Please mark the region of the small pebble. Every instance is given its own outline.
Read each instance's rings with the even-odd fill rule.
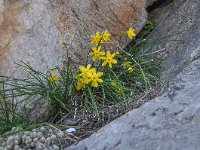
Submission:
[[[74,128],[70,128],[65,131],[68,133],[72,133],[76,132],[76,129]]]
[[[31,142],[31,147],[35,147],[35,143],[33,142]]]
[[[6,148],[9,150],[13,149],[12,148],[12,146],[11,145],[7,145]]]
[[[29,131],[24,131],[24,135],[28,135],[26,136],[30,135],[31,132]]]
[[[4,141],[2,144],[3,147],[7,145],[6,141],[5,143]]]
[[[18,145],[15,145],[14,150],[19,150],[20,149]]]
[[[38,138],[34,138],[33,140],[34,142],[38,142]]]
[[[40,130],[41,132],[45,131],[45,127],[41,127]]]
[[[53,140],[57,139],[56,138],[56,135],[52,135],[51,138]]]
[[[16,131],[17,128],[16,127],[12,127],[11,131]]]
[[[43,134],[42,132],[37,132],[37,137],[40,138],[44,135]]]
[[[59,150],[59,146],[58,146],[55,144],[52,146],[54,150]]]
[[[36,129],[32,129],[32,132],[36,132],[37,130]]]
[[[45,136],[41,137],[40,141],[43,142],[45,141],[45,137],[43,137]]]
[[[63,137],[64,133],[60,132],[57,134],[59,137]]]
[[[49,137],[45,140],[45,144],[49,146],[51,142],[51,138]]]
[[[13,138],[13,136],[9,136],[11,137],[8,137],[7,141],[11,141]]]
[[[25,145],[28,147],[26,148],[30,148],[31,146],[31,144],[29,143]]]
[[[14,142],[15,145],[18,145],[19,143],[18,139],[17,141],[16,139]]]

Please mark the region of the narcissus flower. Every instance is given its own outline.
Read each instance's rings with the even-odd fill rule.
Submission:
[[[91,70],[91,74],[89,76],[91,82],[91,86],[96,87],[98,86],[98,84],[103,82],[103,80],[99,78],[103,75],[103,72],[96,72],[96,69],[94,68],[92,69]]]
[[[110,68],[112,68],[112,64],[117,64],[117,60],[113,58],[116,56],[116,53],[111,54],[111,53],[112,52],[108,51],[107,50],[106,55],[107,56],[103,57],[102,58],[103,61],[102,66],[106,66],[108,64]]]
[[[124,61],[126,62],[122,62],[124,63],[122,64],[124,68],[127,68],[131,66],[132,62],[128,61]]]
[[[92,52],[89,53],[90,56],[92,56],[92,60],[95,61],[96,59],[101,60],[101,57],[105,55],[105,54],[106,53],[101,51],[101,47],[99,46],[98,48],[94,47],[92,47]]]
[[[110,41],[110,37],[111,35],[106,29],[102,34],[102,40],[105,41]]]
[[[131,26],[127,32],[128,37],[131,39],[134,39],[132,38],[136,36],[135,31]]]
[[[121,53],[117,52],[116,51],[116,55],[119,55]]]
[[[56,68],[52,68],[50,69],[51,71],[51,76],[48,77],[48,80],[52,82],[55,82],[61,79],[61,77],[60,76],[56,76],[55,74],[55,70],[58,70]]]
[[[93,34],[90,36],[92,40],[91,40],[90,44],[96,44],[94,45],[98,46],[102,39],[102,36],[98,30],[94,36]]]
[[[77,80],[77,82],[76,89],[79,90],[86,87],[90,81],[89,78],[90,73],[91,75],[91,69],[90,71],[91,65],[89,64],[88,63],[87,67],[81,66],[79,66],[79,68],[81,72],[81,73],[76,76]]]
[[[117,88],[117,86],[116,82],[112,81],[111,84],[111,86],[115,88],[116,86]]]
[[[81,66],[79,66],[79,68],[81,71],[81,72],[80,76],[84,77],[88,77],[89,73],[90,75],[90,71],[91,65],[89,64],[88,63],[87,67]]]
[[[130,67],[127,69],[129,73],[133,72],[134,69],[131,67]]]
[[[78,79],[77,86],[76,84],[76,89],[79,90],[86,87],[90,81],[89,80],[88,78],[84,78],[80,76]]]

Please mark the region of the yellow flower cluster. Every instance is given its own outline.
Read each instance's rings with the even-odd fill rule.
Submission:
[[[112,54],[110,50],[105,51],[102,51],[102,47],[103,43],[111,40],[111,34],[106,30],[101,33],[98,31],[94,34],[91,35],[91,40],[90,44],[92,44],[91,53],[90,51],[89,56],[91,56],[93,61],[97,61],[95,60],[101,61],[101,64],[103,67],[108,65],[109,68],[112,68],[113,64],[117,64],[117,60],[115,58],[118,54],[119,56],[119,52],[113,52]],[[103,80],[99,78],[103,75],[103,72],[96,72],[96,68],[91,68],[91,66],[89,63],[86,67],[82,66],[79,66],[81,73],[77,75],[77,87],[76,85],[77,90],[83,89],[84,88],[88,85],[91,84],[92,87],[98,87],[98,84],[103,82]],[[135,32],[133,28],[131,26],[127,32],[127,36],[131,39],[135,36]],[[132,72],[133,70],[130,66],[128,69],[128,72]]]
[[[79,68],[81,72],[81,73],[77,75],[77,80],[78,80],[77,84],[76,89],[79,90],[86,87],[87,85],[91,84],[92,87],[97,87],[99,83],[102,83],[103,81],[103,80],[99,78],[103,75],[103,72],[96,72],[96,69],[95,68],[91,68],[91,65],[89,64],[88,63],[87,67],[81,66]]]
[[[105,42],[106,41],[110,41],[110,38],[111,34],[107,32],[109,31],[106,30],[105,31],[101,33],[98,31],[97,31],[95,35],[92,35],[90,36],[92,40],[91,40],[90,44],[95,44],[96,47],[100,45],[98,44]]]
[[[89,53],[89,54],[92,58],[93,61],[98,60],[102,60],[102,66],[106,66],[108,64],[109,67],[112,68],[112,64],[117,64],[117,60],[113,58],[118,54],[120,53],[116,52],[117,53],[111,53],[109,50],[105,52],[101,51],[101,47],[100,44],[102,44],[107,41],[110,41],[110,37],[111,35],[106,29],[105,31],[101,33],[98,30],[95,35],[91,35],[92,41],[89,43],[94,44],[96,45],[92,47],[92,52]]]

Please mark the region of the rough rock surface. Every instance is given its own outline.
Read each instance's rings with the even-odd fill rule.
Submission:
[[[61,40],[65,40],[70,48],[71,56],[74,62],[82,61],[86,52],[89,48],[88,42],[89,40],[89,35],[93,33],[97,30],[101,30],[108,29],[114,36],[116,40],[121,32],[126,31],[129,26],[134,26],[137,32],[141,29],[145,22],[147,17],[147,14],[145,10],[146,5],[149,3],[148,0],[73,0],[0,0],[0,74],[7,75],[13,75],[18,77],[23,76],[17,67],[16,68],[15,62],[24,61],[30,62],[33,67],[42,71],[49,67],[62,64],[65,59],[65,52],[62,48],[61,44]]]
[[[99,131],[88,138],[80,142],[76,145],[66,148],[66,150],[147,150],[198,150],[200,147],[200,94],[199,90],[200,88],[200,30],[200,0],[174,0],[174,2],[165,18],[162,19],[156,30],[152,33],[151,37],[162,37],[168,35],[170,35],[167,43],[159,45],[156,49],[159,48],[165,49],[164,53],[166,57],[164,77],[169,84],[167,90],[162,93],[161,95],[137,109],[133,110],[104,127]]]

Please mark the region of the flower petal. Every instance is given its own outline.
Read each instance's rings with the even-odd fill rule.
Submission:
[[[105,60],[102,64],[102,66],[105,66],[107,63]]]
[[[97,75],[99,77],[101,77],[103,74],[103,72],[98,72]]]

